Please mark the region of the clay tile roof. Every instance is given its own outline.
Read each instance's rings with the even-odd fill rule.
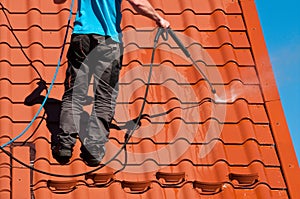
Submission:
[[[140,125],[127,145],[127,156],[123,151],[107,165],[99,170],[84,176],[65,178],[46,175],[29,169],[7,156],[4,152],[0,151],[0,198],[40,198],[67,199],[84,198],[89,199],[100,198],[223,198],[229,199],[236,198],[287,198],[300,199],[300,171],[285,119],[259,21],[254,0],[149,0],[159,13],[169,20],[172,28],[217,90],[217,97],[211,93],[207,83],[195,66],[182,52],[171,38],[167,42],[160,38],[154,61],[154,66],[146,105]],[[69,11],[70,0],[63,4],[57,5],[52,1],[16,0],[1,0],[0,16],[0,145],[5,143],[19,134],[30,122],[41,104],[24,104],[26,97],[36,89],[40,74],[49,87],[55,70],[63,42]],[[108,161],[124,145],[124,135],[133,125],[139,113],[145,90],[149,69],[154,37],[157,30],[154,22],[136,13],[126,0],[122,6],[123,19],[122,23],[123,37],[125,47],[123,65],[120,77],[120,91],[104,162]],[[76,144],[71,162],[63,166],[59,165],[51,156],[50,141],[51,131],[58,126],[58,116],[67,61],[65,51],[60,69],[48,102],[26,134],[5,149],[22,162],[40,170],[52,173],[70,175],[92,170],[79,158],[80,142]],[[91,111],[91,106],[85,106],[85,112]],[[66,44],[66,50],[69,45],[70,34]],[[74,18],[76,7],[73,11]]]

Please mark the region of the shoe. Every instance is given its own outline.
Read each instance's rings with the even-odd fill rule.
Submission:
[[[54,159],[56,159],[57,162],[63,165],[67,164],[70,160],[72,156],[72,149],[62,147],[62,146],[58,144],[58,145],[52,147],[52,155]]]
[[[105,148],[102,144],[100,147],[88,147],[88,150],[86,147],[82,146],[81,147],[81,152],[80,156],[83,160],[87,166],[94,167],[100,166],[99,165],[105,154]]]

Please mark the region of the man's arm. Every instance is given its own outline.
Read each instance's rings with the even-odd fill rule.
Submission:
[[[170,23],[159,15],[149,2],[148,0],[128,0],[128,1],[137,12],[153,20],[157,23],[157,25],[163,28],[168,28],[170,25]]]

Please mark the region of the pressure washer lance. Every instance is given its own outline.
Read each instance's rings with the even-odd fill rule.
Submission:
[[[214,94],[216,94],[216,91],[212,84],[201,69],[197,63],[191,56],[191,55],[184,45],[182,43],[171,28],[163,29],[164,28],[159,28],[158,33],[155,38],[155,42],[156,40],[158,41],[159,36],[162,35],[164,40],[166,41],[168,38],[168,33],[171,36],[176,43],[186,56],[188,58],[189,58],[196,67],[203,77],[205,81],[209,84],[211,91]],[[166,35],[164,36],[163,34],[165,31]]]

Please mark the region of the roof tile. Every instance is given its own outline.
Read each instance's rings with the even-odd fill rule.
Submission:
[[[200,2],[188,1],[174,1],[168,0],[170,1],[151,1],[152,5],[157,9],[165,13],[177,14],[181,14],[183,10],[188,10],[192,11],[196,14],[210,14],[216,10],[223,10],[227,13],[241,13],[241,10],[239,4],[238,6],[238,1],[232,1],[228,0],[224,1],[220,0],[214,0],[210,1],[200,0]],[[125,2],[123,5],[123,10],[129,9],[132,12],[134,12],[130,7],[129,3]]]

